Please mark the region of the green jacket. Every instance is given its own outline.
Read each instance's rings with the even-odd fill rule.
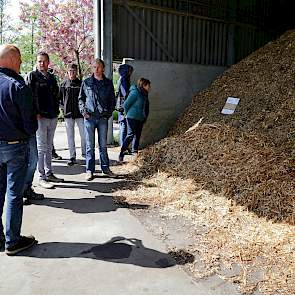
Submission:
[[[127,118],[142,121],[146,121],[148,114],[148,108],[149,106],[148,97],[143,95],[143,93],[139,90],[137,86],[133,85],[132,85],[130,89],[129,94],[127,98],[124,103],[124,110]]]

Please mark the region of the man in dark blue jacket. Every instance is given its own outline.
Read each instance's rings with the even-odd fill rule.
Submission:
[[[23,211],[23,206],[22,195],[24,187],[28,165],[28,141],[31,136],[35,134],[37,127],[36,113],[34,112],[33,105],[32,94],[30,90],[26,85],[23,79],[19,74],[21,62],[21,55],[19,49],[13,45],[6,44],[0,46],[0,145],[0,247],[5,241],[5,246],[7,255],[14,255],[19,252],[30,247],[36,243],[35,238],[31,236],[27,237],[20,235]],[[2,219],[3,210],[5,199],[5,194],[7,195],[6,224],[5,237],[4,234]]]
[[[93,75],[82,82],[79,98],[79,103],[80,111],[84,118],[86,145],[86,180],[92,180],[95,169],[95,128],[98,132],[98,136],[100,160],[101,170],[104,175],[114,176],[109,167],[109,160],[107,152],[107,142],[108,120],[112,115],[115,108],[115,96],[113,84],[111,80],[106,78],[104,74],[105,64],[101,59],[96,59],[93,64]]]

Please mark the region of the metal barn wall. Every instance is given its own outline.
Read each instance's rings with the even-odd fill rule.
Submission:
[[[256,5],[256,0],[246,1],[242,0],[238,1],[232,0],[223,1],[214,0],[215,5],[208,5],[209,0],[197,1],[145,1],[114,1],[114,54],[116,58],[130,57],[138,60],[165,61],[184,63],[223,66],[228,66],[243,58],[273,38],[272,35],[252,24],[245,24],[237,21],[244,15],[251,14],[252,22],[259,17],[252,15]],[[173,3],[178,5],[178,10],[172,7]],[[181,2],[188,5],[180,6]],[[235,7],[231,6],[231,3],[235,3]],[[263,14],[259,22],[263,20]]]

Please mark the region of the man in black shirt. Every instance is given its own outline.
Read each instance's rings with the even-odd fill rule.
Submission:
[[[84,120],[79,110],[78,101],[79,94],[82,81],[77,77],[77,72],[78,68],[76,64],[70,64],[68,71],[68,79],[63,82],[60,87],[60,94],[62,105],[63,105],[66,128],[68,144],[70,155],[70,159],[67,164],[70,166],[74,165],[76,162],[75,132],[75,122],[79,129],[80,136],[81,140],[81,148],[82,156],[85,157],[85,145],[84,124]]]
[[[27,84],[32,89],[33,97],[37,104],[38,120],[37,140],[38,156],[39,185],[45,188],[52,188],[55,186],[50,182],[63,182],[63,179],[57,178],[52,171],[52,151],[54,134],[57,124],[57,119],[59,112],[59,88],[55,76],[48,71],[49,61],[49,55],[45,52],[39,52],[37,55],[37,69],[28,74],[27,79]]]

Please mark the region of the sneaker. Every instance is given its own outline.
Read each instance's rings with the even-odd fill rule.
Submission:
[[[88,181],[90,181],[94,179],[93,174],[93,173],[89,171],[87,172],[86,172],[85,176],[85,180]]]
[[[120,153],[118,158],[119,162],[123,162],[124,160],[124,154],[122,153]]]
[[[24,197],[29,200],[42,200],[44,199],[44,195],[40,193],[36,193],[32,188],[33,187],[29,187],[25,192],[25,193]]]
[[[64,182],[64,179],[60,178],[58,178],[53,174],[49,174],[51,175],[46,176],[46,180],[51,182],[60,183]]]
[[[71,158],[67,163],[68,166],[72,166],[76,164],[77,164],[76,159],[75,158]]]
[[[52,152],[52,158],[56,160],[62,160],[62,157],[57,154],[56,152]]]
[[[116,177],[117,175],[113,173],[110,169],[105,169],[107,170],[102,171],[102,175],[110,177]]]
[[[31,205],[31,203],[29,199],[25,198],[23,198],[23,204],[24,206]]]
[[[54,187],[54,185],[46,180],[42,179],[40,179],[39,182],[39,186],[43,187],[41,188],[49,189],[53,189]]]
[[[6,248],[5,252],[8,256],[12,256],[16,254],[33,246],[33,245],[37,243],[35,237],[31,236],[20,236],[20,238],[17,244],[13,246]]]

